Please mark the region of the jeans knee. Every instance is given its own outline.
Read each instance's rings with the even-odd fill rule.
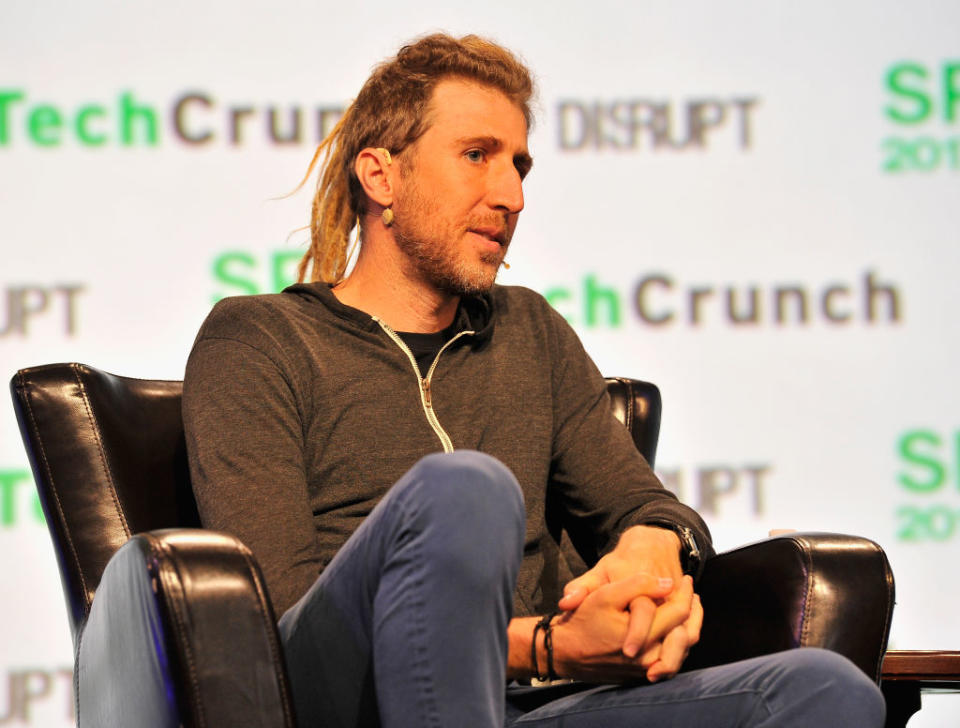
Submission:
[[[459,514],[468,516],[463,523],[466,528],[484,529],[486,524],[496,529],[523,527],[525,523],[524,501],[520,487],[510,470],[498,460],[483,453],[465,450],[449,453],[428,455],[420,460],[413,469],[421,491],[420,498],[441,515]]]
[[[883,726],[885,711],[885,701],[879,688],[865,673],[846,657],[826,649],[816,648],[802,648],[791,651],[791,663],[790,674],[786,678],[798,684],[806,685],[810,693],[808,700],[816,700],[826,706],[832,706],[830,713],[843,719],[838,725]]]
[[[477,561],[477,554],[486,554],[491,557],[501,553],[508,562],[519,561],[525,536],[526,520],[523,496],[519,485],[510,470],[497,459],[479,452],[465,450],[444,454],[435,454],[424,457],[410,470],[410,484],[415,490],[409,495],[416,500],[417,509],[442,541],[445,554],[453,560]]]

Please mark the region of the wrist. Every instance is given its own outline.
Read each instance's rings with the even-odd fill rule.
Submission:
[[[675,530],[659,523],[646,523],[632,526],[620,534],[613,551],[648,555],[652,553],[675,553],[680,555],[682,548],[680,537]]]
[[[537,624],[541,621],[541,617],[518,617],[512,619],[508,627],[508,651],[507,678],[523,681],[537,679],[536,668],[534,664],[532,648],[535,648],[536,661],[542,675],[546,669],[546,661],[547,657],[545,649],[542,629],[534,636],[534,630]]]
[[[553,622],[553,659],[554,671],[558,678],[562,680],[570,679],[576,671],[571,668],[576,662],[576,658],[571,655],[571,648],[568,631],[567,621],[562,613]]]

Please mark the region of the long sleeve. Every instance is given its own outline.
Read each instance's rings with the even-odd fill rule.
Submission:
[[[269,346],[269,339],[257,336],[258,327],[251,325],[249,334],[241,336],[229,315],[227,306],[213,312],[198,337],[187,365],[184,386],[183,413],[193,486],[204,526],[234,533],[252,550],[263,570],[276,612],[280,615],[309,588],[319,572],[320,565],[305,472],[301,407],[279,352]]]
[[[689,527],[706,556],[713,552],[708,527],[693,509],[679,502],[674,494],[665,489],[635,447],[629,432],[614,416],[603,377],[565,321],[556,321],[553,385],[554,389],[555,427],[551,485],[557,492],[565,511],[593,536],[595,553],[601,554],[613,547],[619,534],[631,526],[649,523],[670,523]]]

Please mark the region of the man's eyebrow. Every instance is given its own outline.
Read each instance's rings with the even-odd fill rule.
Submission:
[[[455,144],[459,146],[468,145],[480,145],[495,149],[502,148],[502,143],[500,139],[491,135],[478,135],[474,136],[461,137],[455,140]]]

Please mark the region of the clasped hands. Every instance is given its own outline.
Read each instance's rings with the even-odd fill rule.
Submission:
[[[567,584],[558,606],[564,612],[555,624],[554,637],[558,673],[564,676],[594,682],[624,681],[644,676],[652,682],[671,677],[678,671],[692,646],[698,641],[703,618],[703,610],[691,577],[683,575],[679,558],[680,540],[671,530],[637,525],[623,533],[615,549],[600,559],[596,566]]]

